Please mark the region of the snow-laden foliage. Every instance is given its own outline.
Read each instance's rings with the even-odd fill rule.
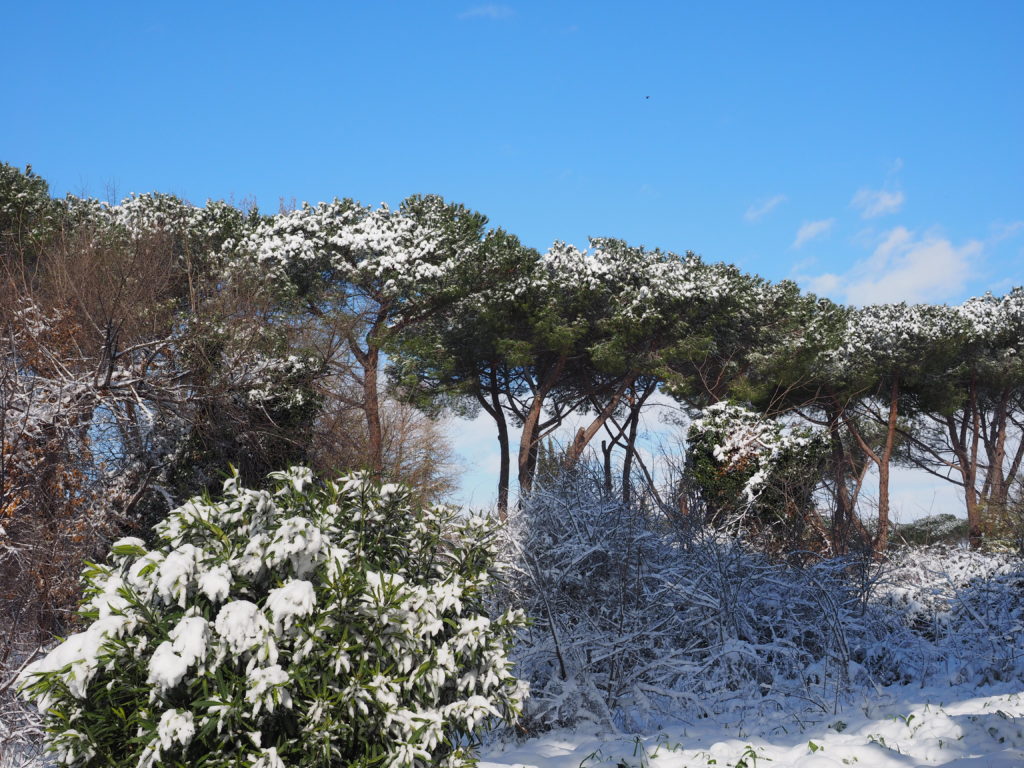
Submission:
[[[345,284],[372,288],[373,293],[390,299],[417,291],[444,278],[453,268],[453,262],[438,249],[438,234],[402,211],[393,211],[385,205],[375,209],[347,200],[335,200],[282,213],[259,225],[238,244],[239,257],[229,264],[231,270],[258,269],[263,278],[304,291],[325,278],[336,279]]]
[[[682,302],[711,297],[728,289],[725,281],[714,279],[697,256],[691,254],[681,257],[671,253],[629,246],[617,239],[595,238],[590,241],[590,249],[583,250],[558,241],[540,258],[541,270],[529,279],[550,290],[580,289],[611,292],[617,299],[613,312],[636,322],[642,322],[651,314],[663,311],[669,302]]]
[[[752,504],[763,492],[774,474],[778,473],[785,463],[804,458],[811,461],[822,446],[822,435],[805,427],[792,428],[748,408],[723,401],[709,406],[690,425],[688,440],[693,449],[707,448],[719,474],[742,477],[742,500],[747,505]]]
[[[877,591],[877,601],[896,610],[903,622],[937,649],[939,661],[933,672],[940,677],[947,676],[950,682],[989,682],[1024,679],[1024,572],[1020,559],[1006,554],[985,553],[959,548],[937,546],[926,548],[906,548],[894,556]]]
[[[53,225],[54,208],[46,181],[32,172],[30,165],[23,173],[19,168],[0,161],[0,249],[7,245],[4,241],[6,235],[16,242],[37,243],[46,237]]]
[[[910,550],[890,564],[836,557],[800,567],[775,562],[736,539],[702,526],[669,526],[661,515],[653,516],[603,496],[587,482],[562,478],[559,485],[535,491],[518,513],[511,515],[507,545],[511,569],[509,601],[532,617],[531,627],[522,630],[513,657],[532,687],[524,722],[535,729],[591,723],[603,728],[643,729],[657,723],[714,716],[737,720],[770,712],[834,712],[839,703],[882,684],[948,685],[1024,679],[1024,595],[1020,563],[1004,557],[954,550]]]
[[[899,303],[897,304],[871,305],[853,311],[849,316],[843,340],[837,348],[831,351],[832,357],[842,365],[853,366],[874,365],[878,366],[901,367],[920,363],[922,354],[931,346],[954,337],[962,330],[962,323],[957,314],[948,312],[945,306]]]
[[[719,525],[732,523],[741,527],[763,529],[779,522],[789,528],[802,526],[808,516],[813,517],[813,495],[827,444],[827,437],[823,432],[800,425],[795,426],[771,419],[748,408],[723,401],[706,407],[689,426],[686,480],[705,506],[708,519]]]
[[[137,538],[115,543],[108,564],[88,567],[82,617],[89,624],[23,671],[22,689],[46,714],[49,748],[61,764],[89,766],[385,766],[470,765],[472,737],[496,718],[513,718],[526,690],[511,673],[505,647],[522,619],[513,610],[491,619],[486,610],[496,549],[493,524],[479,517],[461,518],[445,508],[416,509],[399,486],[376,486],[360,474],[320,486],[306,468],[273,474],[271,491],[242,488],[236,476],[226,480],[222,500],[192,499],[157,526],[158,545],[148,552]]]
[[[535,491],[518,514],[510,516],[508,556],[513,564],[510,601],[533,618],[530,628],[522,631],[514,655],[520,673],[532,684],[525,721],[537,728],[592,722],[604,727],[638,728],[662,720],[746,711],[826,707],[852,675],[867,675],[853,654],[878,641],[883,626],[877,621],[852,622],[864,607],[854,586],[844,576],[848,561],[828,562],[805,569],[777,565],[733,539],[704,531],[681,536],[664,527],[664,521],[602,496],[585,482],[563,480],[563,485]]]
[[[983,296],[970,298],[954,309],[968,326],[973,335],[972,342],[999,345],[1006,347],[1004,351],[1007,356],[1020,356],[1023,351],[1020,342],[1024,335],[1024,288],[1016,287],[1000,298],[989,293]]]

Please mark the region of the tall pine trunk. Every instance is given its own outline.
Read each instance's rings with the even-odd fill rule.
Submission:
[[[563,353],[547,371],[539,382],[524,420],[521,435],[518,457],[518,478],[520,497],[529,494],[532,490],[536,466],[538,444],[540,437],[540,424],[546,398],[560,378],[568,358]]]
[[[379,350],[371,347],[366,351],[363,375],[363,406],[367,428],[367,457],[368,467],[376,480],[381,480],[383,472],[383,441],[380,414],[380,398],[378,386],[378,376]]]
[[[500,460],[497,507],[500,520],[504,522],[507,518],[510,476],[510,454],[508,426],[500,399],[501,392],[499,387],[497,366],[492,365],[490,369],[490,379],[487,398],[478,389],[477,394],[478,400],[483,408],[494,420],[497,428],[500,456]]]

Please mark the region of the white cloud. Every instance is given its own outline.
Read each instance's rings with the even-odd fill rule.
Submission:
[[[779,194],[769,199],[755,203],[748,208],[744,215],[745,220],[749,222],[755,221],[766,215],[779,205],[788,200],[787,196],[783,194]]]
[[[804,279],[810,290],[857,305],[905,301],[910,302],[933,302],[957,299],[963,293],[974,266],[983,251],[983,242],[972,239],[958,246],[935,233],[926,233],[920,237],[904,227],[897,227],[884,234],[870,255],[856,264],[845,275],[825,274]]]
[[[486,5],[475,6],[464,11],[458,14],[459,19],[481,18],[496,19],[504,19],[512,17],[516,12],[508,6],[496,4],[484,4]]]
[[[827,273],[814,277],[805,279],[809,291],[818,295],[834,295],[841,290],[842,280],[840,276],[831,273]]]
[[[1020,232],[1024,230],[1024,221],[1015,221],[1010,223],[998,222],[992,226],[992,233],[987,242],[995,244],[1014,237]]]
[[[860,209],[862,218],[867,219],[898,212],[906,199],[902,191],[872,190],[863,187],[854,196],[850,204],[852,208]]]
[[[814,239],[822,236],[828,233],[835,222],[834,218],[829,219],[809,222],[805,222],[798,231],[792,247],[799,248],[808,242]]]

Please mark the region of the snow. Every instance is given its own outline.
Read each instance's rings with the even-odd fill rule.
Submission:
[[[194,718],[191,712],[176,709],[165,711],[162,715],[158,725],[158,735],[163,749],[169,749],[176,743],[183,745],[189,744],[195,734]]]
[[[304,517],[294,516],[283,521],[275,533],[267,549],[265,560],[267,565],[273,567],[286,560],[290,561],[297,575],[301,578],[312,572],[323,557],[324,541],[319,527]],[[297,478],[296,483],[303,483],[302,478]]]
[[[84,700],[89,684],[99,669],[104,645],[109,638],[122,636],[131,619],[122,615],[111,615],[96,620],[85,631],[73,634],[42,658],[27,666],[18,678],[22,681],[31,680],[34,675],[50,672],[59,673],[72,696]],[[37,703],[41,711],[49,707],[53,700],[47,694]]]
[[[588,768],[648,766],[652,768],[694,768],[707,766],[749,768],[843,768],[854,765],[870,768],[903,768],[925,766],[1013,768],[1024,764],[1024,692],[1018,687],[979,697],[974,687],[882,688],[870,698],[799,726],[792,719],[765,716],[738,724],[714,719],[681,724],[643,735],[599,735],[582,731],[556,730],[525,741],[490,744],[481,753],[480,768]]]
[[[147,682],[156,684],[162,693],[178,686],[187,673],[188,669],[205,656],[210,634],[208,622],[200,616],[188,616],[181,619],[169,633],[170,640],[161,643],[154,652],[149,662]]]
[[[266,608],[270,610],[273,617],[275,635],[280,636],[293,626],[296,617],[306,616],[313,612],[316,602],[315,591],[312,583],[304,580],[292,580],[283,586],[270,591],[266,603]]]
[[[276,748],[271,747],[264,750],[258,755],[254,755],[250,754],[247,759],[251,762],[251,768],[285,768],[285,764],[278,755]]]
[[[277,664],[265,667],[258,667],[253,669],[248,673],[247,678],[249,685],[245,695],[246,701],[254,705],[250,715],[255,718],[264,707],[269,712],[273,712],[278,704],[287,707],[291,707],[292,700],[290,694],[281,687],[291,681],[287,672]]]
[[[792,458],[802,452],[810,452],[824,447],[826,437],[823,431],[804,428],[797,429],[767,418],[753,410],[723,401],[710,405],[702,410],[700,417],[692,421],[689,430],[689,441],[695,442],[701,439],[715,441],[710,450],[723,472],[742,472],[754,470],[746,481],[743,490],[747,503],[751,504],[764,489],[769,478],[788,458]]]
[[[509,663],[492,629],[519,624],[513,612],[485,614],[471,607],[488,574],[468,575],[438,567],[438,580],[417,585],[414,571],[391,562],[368,571],[359,556],[360,540],[335,524],[337,509],[302,506],[288,484],[276,510],[270,498],[238,488],[235,502],[171,513],[175,540],[161,553],[143,551],[141,541],[122,541],[112,566],[96,566],[87,604],[98,618],[25,672],[54,671],[69,690],[74,718],[100,669],[137,662],[152,686],[140,768],[158,765],[164,752],[235,715],[267,718],[289,707],[303,723],[303,750],[329,728],[322,691],[310,698],[297,663],[314,654],[319,668],[334,668],[349,719],[382,712],[378,726],[394,745],[384,765],[432,748],[445,720],[470,728],[507,711],[496,702],[501,691],[518,703],[528,678],[535,688],[520,726],[535,734],[530,741],[485,746],[483,768],[790,766],[1018,765],[1024,762],[1024,579],[1017,557],[936,547],[895,551],[885,565],[834,559],[797,568],[775,562],[722,534],[668,533],[656,521],[579,489],[537,489],[532,503],[510,516],[505,544],[513,554],[500,587],[533,617]],[[359,586],[346,608],[354,625],[375,641],[366,650],[322,638],[337,625],[309,621],[337,600],[329,580],[341,578]],[[183,685],[224,670],[228,653],[239,659],[241,705],[204,692],[204,711],[181,711]],[[154,611],[174,612],[159,632],[133,636],[143,611],[131,596],[136,588]],[[262,599],[235,567],[240,548],[263,560]],[[57,737],[56,754],[88,755],[91,742],[70,726]],[[198,521],[236,519],[230,547]],[[332,502],[365,495],[365,486],[353,482],[325,490]],[[331,574],[325,589],[296,575],[308,566]],[[457,536],[468,535],[487,521],[461,518]],[[269,767],[281,758],[270,749],[249,756]],[[380,509],[364,504],[369,524],[380,525]],[[174,611],[183,594],[195,602],[183,613]],[[455,691],[458,701],[440,704],[439,691]],[[244,751],[262,749],[259,740],[246,735]],[[303,482],[303,473],[280,475],[283,483]],[[406,697],[414,684],[425,694],[416,700]]]
[[[232,578],[230,569],[225,563],[203,572],[198,579],[199,589],[214,603],[222,602],[228,595],[231,588]]]
[[[277,655],[276,647],[270,635],[271,628],[259,606],[247,600],[235,600],[224,605],[219,612],[215,621],[215,629],[233,655],[237,656],[247,652],[257,652],[260,660],[268,660],[272,663],[276,663]]]
[[[159,577],[157,583],[157,592],[167,604],[176,603],[184,609],[187,593],[187,588],[196,569],[196,565],[201,555],[201,551],[197,550],[193,545],[184,544],[169,553],[159,567]]]

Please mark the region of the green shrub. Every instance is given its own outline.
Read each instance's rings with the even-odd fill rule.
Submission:
[[[719,524],[742,517],[747,527],[762,528],[801,519],[814,510],[814,493],[819,481],[827,444],[824,434],[819,430],[797,427],[774,420],[746,407],[722,401],[706,407],[689,427],[686,478],[705,504],[710,522]]]
[[[109,565],[88,565],[82,617],[91,623],[24,671],[21,691],[46,712],[48,747],[62,763],[85,766],[350,766],[471,765],[474,738],[497,718],[516,717],[526,688],[512,676],[505,652],[522,617],[512,612],[490,621],[486,610],[495,555],[493,523],[480,517],[460,518],[446,508],[416,509],[399,486],[377,487],[360,474],[320,486],[305,468],[270,475],[274,486],[269,492],[241,488],[237,475],[226,480],[223,500],[192,499],[156,527],[160,546],[147,552],[138,539],[124,539],[113,546]]]

